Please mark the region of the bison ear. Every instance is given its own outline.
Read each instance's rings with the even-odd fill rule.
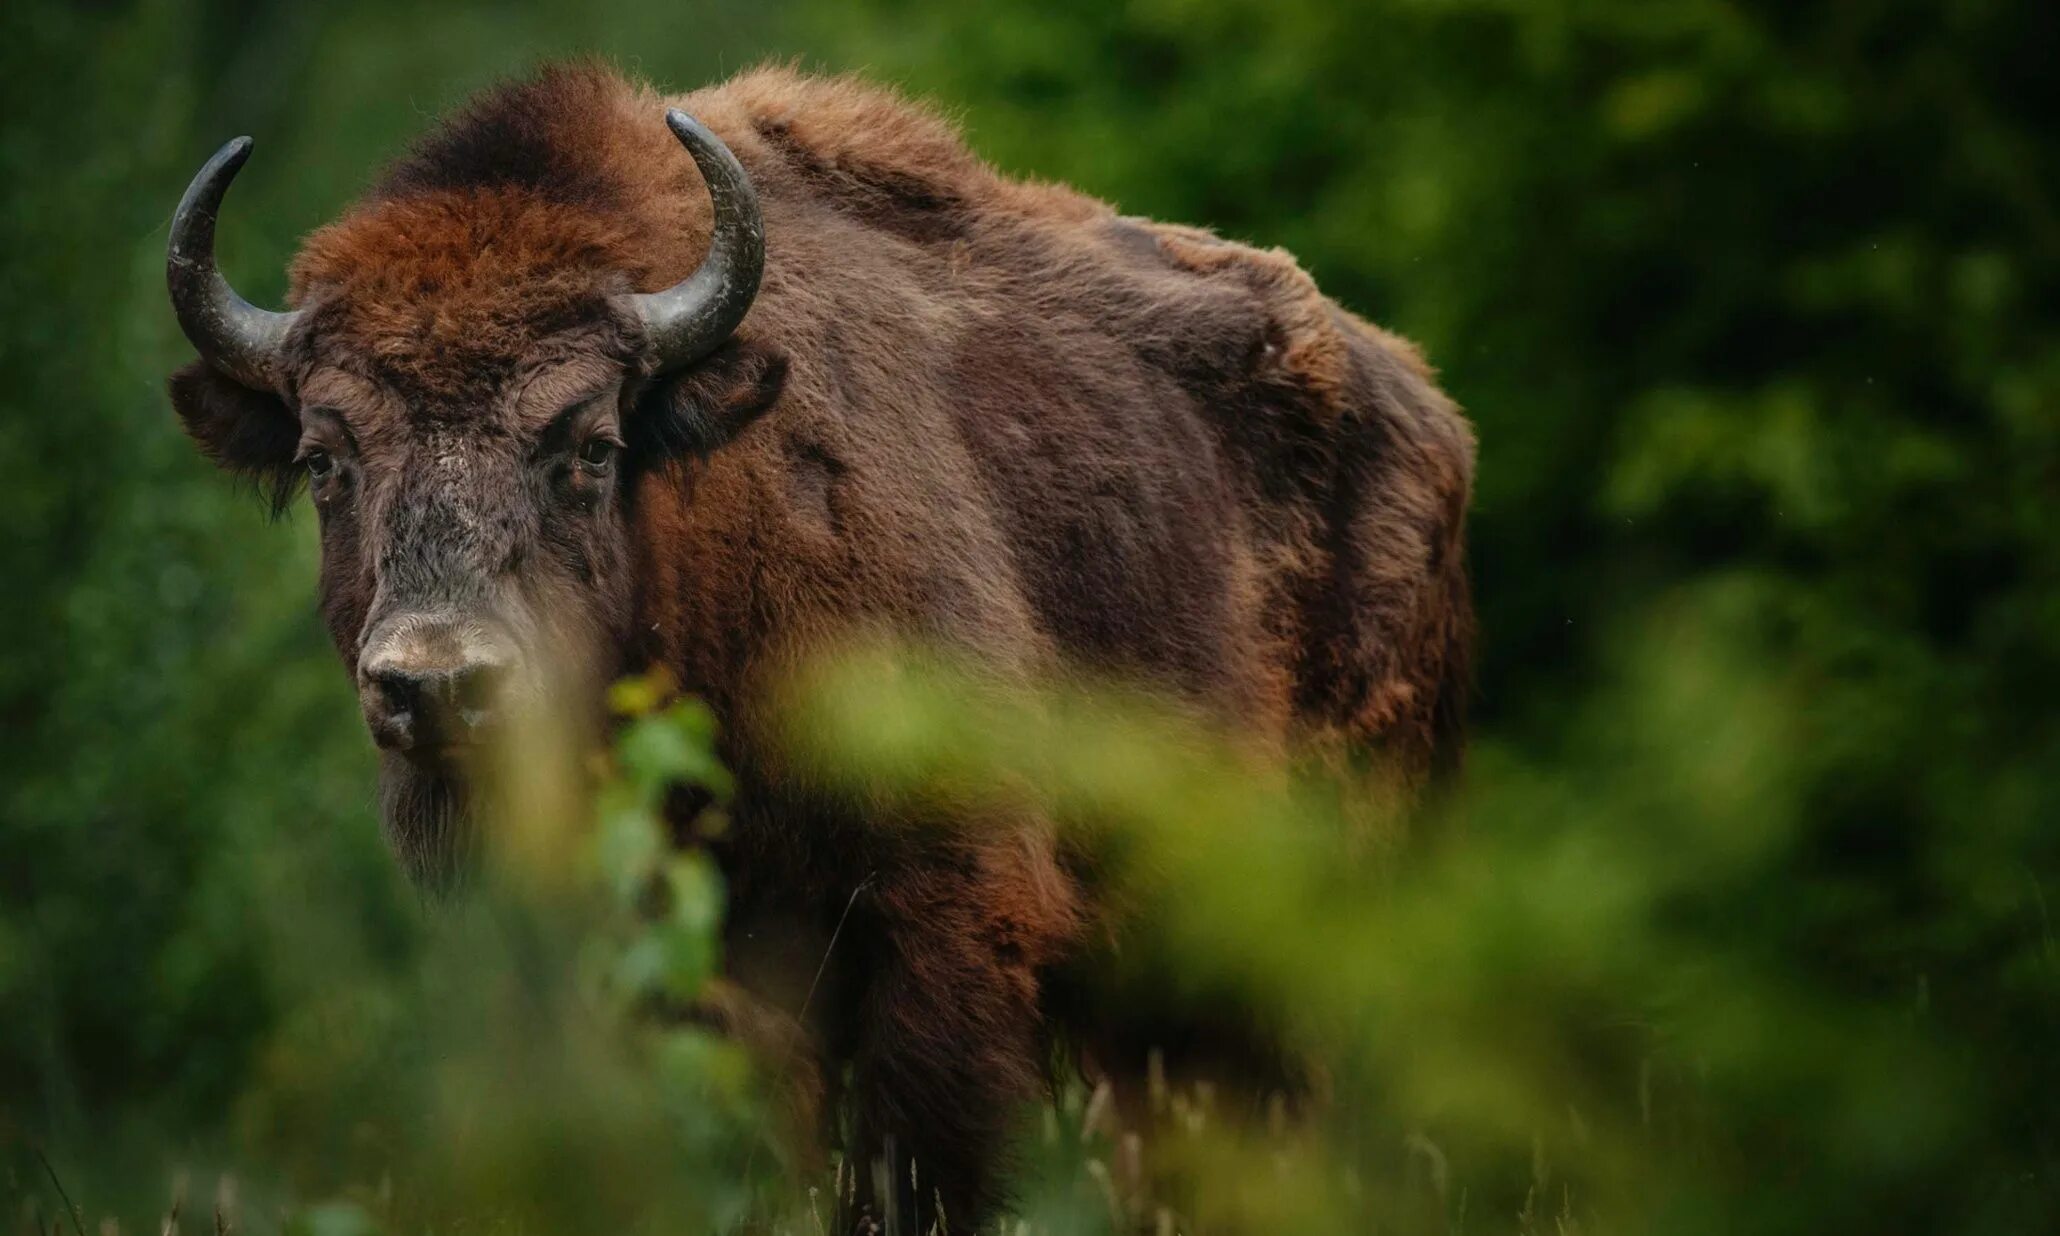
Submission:
[[[298,420],[279,397],[253,390],[219,374],[205,363],[197,361],[175,372],[168,383],[171,400],[184,428],[205,455],[217,465],[256,484],[277,514],[290,503],[302,476],[295,462],[300,434]]]
[[[768,345],[734,338],[708,357],[678,374],[667,376],[642,396],[626,430],[633,453],[647,460],[662,460],[685,454],[705,455],[726,444],[779,399],[790,367],[785,353]]]

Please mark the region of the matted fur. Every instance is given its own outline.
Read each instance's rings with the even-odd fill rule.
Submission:
[[[1462,548],[1473,440],[1414,349],[1326,300],[1288,255],[1130,217],[1067,188],[1006,179],[971,155],[951,125],[875,86],[771,68],[671,100],[594,65],[574,65],[487,93],[426,139],[356,209],[309,239],[293,266],[293,298],[308,309],[292,372],[342,369],[383,393],[352,428],[361,437],[481,444],[528,432],[518,415],[480,413],[553,364],[615,364],[630,376],[621,413],[634,458],[591,528],[543,535],[563,576],[554,605],[581,609],[616,670],[661,662],[718,709],[744,789],[720,854],[732,886],[734,968],[769,1004],[791,1006],[847,902],[854,906],[809,1030],[828,1063],[849,1063],[863,1147],[897,1144],[961,1224],[989,1210],[1014,1105],[1038,1093],[1049,1035],[1120,1024],[1122,1011],[1054,1005],[1051,978],[1107,923],[1038,821],[914,831],[782,777],[765,686],[798,656],[857,626],[884,626],[961,647],[1012,674],[1077,664],[1145,680],[1271,741],[1378,754],[1407,781],[1457,757],[1470,627]],[[762,198],[768,258],[761,294],[734,340],[696,368],[653,388],[610,296],[669,285],[697,266],[710,233],[708,196],[660,118],[669,102],[698,117],[736,152]],[[296,391],[266,412],[203,371],[187,370],[174,392],[190,430],[231,467],[284,477]],[[325,513],[324,608],[349,661],[389,571],[379,511]],[[393,503],[456,502],[392,480]]]

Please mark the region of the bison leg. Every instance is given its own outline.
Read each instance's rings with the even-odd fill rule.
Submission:
[[[889,1234],[971,1230],[998,1205],[1011,1136],[1027,1105],[1045,1091],[1046,1053],[1039,1005],[1040,972],[1063,954],[1077,928],[1071,893],[1044,847],[1021,840],[953,857],[878,883],[871,918],[852,1077],[862,1174],[872,1215]]]

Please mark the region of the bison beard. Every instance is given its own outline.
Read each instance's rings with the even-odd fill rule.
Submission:
[[[554,69],[484,96],[421,143],[362,204],[308,239],[293,267],[294,315],[254,310],[213,280],[210,241],[221,187],[248,147],[224,148],[175,221],[171,279],[182,322],[206,358],[173,378],[173,405],[204,451],[287,500],[305,474],[323,526],[322,610],[385,754],[383,807],[394,850],[420,880],[448,881],[479,828],[451,759],[513,697],[584,716],[594,702],[536,686],[563,659],[593,680],[658,663],[717,709],[740,790],[719,857],[732,891],[730,979],[757,1002],[736,1024],[792,1015],[836,925],[850,913],[803,1031],[855,1117],[860,1155],[884,1155],[900,1218],[927,1231],[939,1198],[955,1226],[971,1226],[998,1204],[1010,1123],[1042,1090],[1055,1036],[1115,1073],[1140,1067],[1145,1044],[1222,1046],[1202,1025],[1170,1026],[1091,998],[1091,956],[1123,928],[1041,819],[971,820],[929,829],[783,775],[774,687],[798,660],[858,626],[948,643],[1007,676],[1080,665],[1145,681],[1270,743],[1297,744],[1416,783],[1457,758],[1470,621],[1462,558],[1473,441],[1412,348],[1326,300],[1290,257],[1115,213],[1069,189],[1001,178],[930,114],[861,83],[763,69],[675,101],[721,139],[665,116],[668,101],[595,65]],[[750,182],[725,183],[725,146]],[[762,209],[764,274],[750,264]]]
[[[462,784],[450,773],[425,772],[408,766],[396,756],[385,756],[380,778],[380,808],[387,842],[412,879],[426,888],[441,890],[451,887],[462,873],[478,837]]]

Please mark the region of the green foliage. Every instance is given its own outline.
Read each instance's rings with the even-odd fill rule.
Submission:
[[[1338,809],[1312,787],[1250,785],[1134,710],[1058,697],[1001,718],[973,710],[943,673],[871,698],[828,758],[871,775],[1010,780],[1100,838],[1128,837],[1148,906],[1132,966],[1174,999],[1246,990],[1333,1061],[1333,1104],[1309,1126],[1248,1127],[1178,1088],[1158,1095],[1143,1159],[1090,1095],[1054,1111],[1025,1212],[1050,1232],[1207,1216],[1210,1230],[1541,1229],[2045,1231],[2059,1214],[2056,953],[2047,902],[2060,815],[2060,183],[2055,10],[2026,0],[1841,3],[1183,0],[971,6],[934,0],[270,5],[246,0],[29,1],[0,11],[0,185],[9,224],[0,278],[0,571],[0,716],[0,1153],[12,1221],[60,1213],[29,1147],[45,1152],[86,1215],[150,1222],[183,1186],[190,1225],[226,1172],[242,1224],[323,1232],[451,1226],[492,1214],[546,1231],[801,1213],[806,1183],[774,1183],[747,1068],[731,1048],[670,1018],[712,971],[720,895],[707,868],[659,845],[650,812],[669,779],[723,788],[702,715],[640,685],[581,862],[518,846],[497,892],[456,913],[416,905],[381,850],[362,730],[313,610],[311,521],[272,523],[179,439],[160,386],[186,353],[162,300],[162,224],[192,168],[225,136],[252,131],[260,150],[227,207],[224,265],[254,298],[276,298],[294,235],[330,216],[431,113],[538,56],[594,49],[681,87],[774,54],[899,80],[963,117],[976,147],[1010,171],[1070,181],[1130,209],[1290,248],[1345,303],[1419,340],[1481,431],[1473,558],[1484,628],[1478,738],[1463,790],[1399,860],[1340,860]]]
[[[1789,851],[1808,827],[1783,722],[1795,701],[1764,689],[1696,634],[1672,630],[1629,655],[1651,702],[1628,737],[1611,705],[1565,718],[1575,759],[1616,773],[1579,784],[1497,743],[1482,749],[1467,787],[1430,826],[1443,836],[1399,864],[1354,844],[1361,806],[1321,779],[1285,783],[1254,775],[1249,759],[1145,706],[1072,691],[999,705],[946,664],[854,658],[837,667],[808,722],[834,768],[911,794],[998,795],[1119,845],[1122,895],[1144,924],[1125,938],[1135,970],[1169,969],[1207,1000],[1233,993],[1273,1012],[1288,1037],[1326,1064],[1325,1096],[1294,1134],[1166,1110],[1156,1113],[1151,1171],[1121,1205],[1143,1219],[1170,1205],[1183,1230],[1278,1231],[1285,1186],[1251,1165],[1279,1160],[1293,1181],[1294,1230],[1351,1230],[1372,1215],[1401,1230],[1447,1230],[1468,1211],[1494,1229],[1537,1207],[1598,1230],[1845,1230],[1900,1208],[1965,1208],[1996,1182],[1966,1156],[2012,1153],[1979,1137],[1995,1097],[1974,1082],[1958,1031],[1927,1018],[1911,996],[1872,1000],[1799,975],[1748,929],[1768,887],[1793,888]]]
[[[542,847],[497,843],[467,895],[416,920],[396,956],[373,960],[342,924],[324,951],[295,954],[294,962],[323,964],[320,982],[286,1000],[225,1114],[218,1148],[180,1155],[178,1176],[137,1213],[214,1205],[223,1222],[314,1235],[483,1228],[514,1230],[639,1230],[663,1222],[711,1232],[734,1226],[780,1158],[758,1077],[742,1048],[704,1027],[698,1010],[719,958],[722,885],[706,855],[670,848],[660,804],[673,787],[725,788],[709,749],[714,733],[706,711],[692,702],[645,708],[659,688],[634,682],[617,692],[633,715],[601,770],[590,827],[563,816],[511,822],[509,836],[543,837]],[[73,1186],[107,1183],[80,1148],[59,1157],[90,1168]],[[24,1216],[55,1209],[32,1194]],[[192,1124],[211,1129],[218,1120],[197,1112]],[[183,1142],[173,1125],[166,1150]]]

